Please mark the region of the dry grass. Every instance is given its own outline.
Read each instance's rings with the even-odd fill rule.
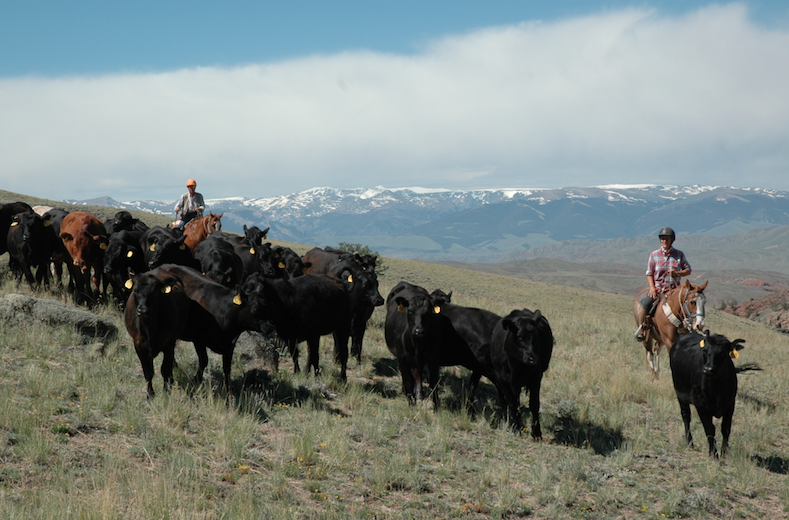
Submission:
[[[400,381],[382,338],[383,310],[375,311],[365,340],[363,364],[349,367],[349,382],[341,383],[329,356],[331,339],[322,349],[323,374],[319,379],[292,374],[286,359],[277,373],[246,372],[239,362],[232,368],[236,393],[229,397],[211,386],[221,380],[220,358],[212,354],[205,385],[196,388],[189,379],[196,361],[190,344],[179,346],[175,389],[147,403],[140,366],[126,333],[106,347],[103,357],[90,348],[63,348],[78,343],[71,330],[3,330],[0,334],[0,518],[508,518],[526,516],[537,518],[784,518],[789,510],[786,392],[789,338],[751,322],[711,310],[708,324],[713,331],[748,341],[739,362],[759,362],[766,371],[741,378],[730,456],[722,463],[708,459],[704,442],[691,449],[684,446],[682,422],[671,384],[668,357],[663,353],[663,378],[653,383],[645,366],[642,346],[633,340],[632,299],[416,262],[387,259],[388,270],[380,285],[383,296],[401,279],[454,293],[455,303],[486,308],[503,315],[513,308],[538,308],[548,317],[556,337],[554,358],[542,386],[543,442],[511,432],[499,422],[495,388],[482,384],[474,418],[463,412],[468,372],[457,368],[443,371],[442,409],[434,410],[429,400],[410,407],[400,392]],[[119,314],[112,309],[98,309],[122,327]],[[694,438],[705,438],[694,412]],[[9,292],[14,285],[6,279],[0,293]]]

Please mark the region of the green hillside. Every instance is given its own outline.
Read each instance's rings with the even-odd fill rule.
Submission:
[[[341,382],[331,360],[331,340],[325,340],[321,351],[322,377],[292,375],[290,361],[283,358],[278,371],[249,370],[236,358],[231,396],[214,387],[221,380],[220,357],[212,354],[205,384],[197,388],[191,381],[197,359],[190,344],[178,346],[175,389],[165,394],[157,367],[155,400],[147,401],[139,362],[126,332],[99,349],[80,346],[72,330],[4,327],[0,333],[0,509],[2,518],[517,518],[779,518],[789,512],[789,419],[787,409],[789,338],[749,321],[711,310],[707,322],[712,331],[747,340],[738,363],[758,362],[766,371],[741,377],[729,456],[723,463],[708,459],[704,434],[693,411],[694,448],[686,448],[667,356],[663,353],[663,376],[654,383],[645,367],[643,348],[633,340],[632,298],[419,262],[385,259],[388,269],[380,281],[383,296],[400,280],[452,292],[455,303],[486,308],[501,314],[515,308],[541,309],[551,323],[557,342],[542,388],[543,442],[509,431],[499,419],[495,388],[483,380],[472,417],[464,411],[468,371],[445,368],[441,384],[442,409],[435,410],[430,399],[408,407],[394,362],[383,341],[384,311],[378,308],[371,319],[361,365],[349,367],[348,383]],[[119,312],[111,307],[96,310],[124,330]],[[14,291],[6,271],[0,297]],[[41,292],[40,297],[61,299],[59,295]]]

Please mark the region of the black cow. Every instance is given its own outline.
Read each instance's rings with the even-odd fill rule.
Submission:
[[[469,404],[472,403],[479,381],[483,375],[496,384],[495,373],[491,359],[491,342],[497,326],[502,317],[488,310],[457,305],[450,303],[451,293],[447,294],[440,290],[435,290],[431,295],[435,303],[441,307],[441,313],[449,319],[458,335],[464,340],[480,364],[483,369],[473,371],[470,382],[469,395]]]
[[[279,278],[289,280],[304,275],[312,264],[302,262],[301,257],[288,247],[282,246],[276,246],[272,248],[271,265],[275,274],[275,278]]]
[[[177,339],[183,336],[189,317],[190,303],[180,279],[172,276],[159,276],[157,271],[134,275],[130,280],[130,294],[126,304],[124,319],[126,328],[132,338],[136,352],[141,363],[147,386],[147,396],[152,399],[155,394],[152,383],[154,373],[153,360],[159,353],[163,354],[161,369],[165,391],[173,381],[174,352]]]
[[[22,212],[33,211],[32,207],[23,202],[13,202],[11,203],[0,204],[0,255],[8,251],[7,244],[7,235],[14,215]]]
[[[71,258],[65,245],[60,237],[61,228],[61,224],[64,218],[69,212],[62,209],[53,208],[43,214],[42,218],[49,219],[51,225],[47,229],[54,244],[54,248],[51,259],[55,277],[56,286],[62,287],[63,264],[66,264],[67,268],[71,262]],[[73,294],[75,290],[75,281],[69,276],[68,291]]]
[[[307,272],[317,274],[325,274],[347,280],[350,274],[354,283],[354,289],[351,294],[351,301],[353,317],[352,321],[351,354],[357,359],[357,363],[361,364],[362,345],[367,323],[376,306],[383,305],[384,301],[378,289],[379,283],[374,268],[374,259],[372,267],[361,255],[327,248],[326,250],[314,248],[301,257],[304,264],[310,266]]]
[[[688,444],[692,446],[692,437],[690,429],[690,404],[694,404],[707,436],[709,447],[709,455],[717,458],[715,432],[712,417],[722,418],[721,427],[723,440],[721,449],[724,457],[727,453],[737,391],[737,373],[753,370],[762,370],[757,364],[749,363],[735,368],[731,358],[738,358],[738,351],[744,348],[742,338],[731,342],[722,335],[710,335],[708,329],[703,336],[695,332],[681,336],[674,344],[669,353],[673,382],[685,427],[685,436]]]
[[[164,264],[177,264],[199,269],[200,265],[194,258],[191,252],[185,243],[187,235],[177,235],[173,230],[159,226],[155,226],[145,232],[140,239],[140,246],[143,252],[145,264],[149,270]]]
[[[254,232],[249,234],[254,238],[229,235],[219,231],[215,231],[209,237],[221,238],[231,244],[236,255],[240,258],[243,268],[242,280],[253,273],[257,272],[267,277],[275,277],[275,272],[271,265],[271,250],[270,243],[258,243],[259,238],[255,238]]]
[[[263,245],[263,241],[267,239],[267,234],[270,228],[265,228],[267,229],[261,231],[257,226],[253,226],[249,228],[245,225],[243,226],[244,234],[244,238],[248,245],[255,247]]]
[[[110,235],[104,258],[104,272],[109,278],[115,297],[123,306],[129,298],[130,290],[126,286],[127,280],[133,275],[147,271],[143,253],[140,247],[140,240],[144,232],[139,230],[120,230]]]
[[[350,334],[351,310],[348,294],[352,289],[349,285],[334,277],[318,274],[310,274],[287,280],[266,278],[258,274],[254,274],[246,281],[255,281],[263,288],[266,299],[269,303],[272,317],[278,336],[287,342],[294,364],[294,373],[300,370],[297,343],[307,340],[308,348],[307,373],[312,369],[317,376],[320,372],[319,357],[319,342],[322,335],[333,334],[335,359],[341,364],[341,372],[340,376],[344,381],[347,377],[347,345]]]
[[[31,210],[13,215],[7,235],[7,245],[9,256],[9,265],[17,276],[16,285],[17,289],[23,275],[32,289],[35,283],[40,286],[43,280],[44,285],[49,286],[49,271],[50,259],[55,246],[54,236],[48,228],[51,224],[48,218],[43,218]],[[36,268],[35,280],[30,268]]]
[[[180,280],[190,301],[188,323],[179,339],[193,342],[197,353],[199,362],[196,380],[201,383],[204,370],[208,363],[207,348],[223,356],[224,385],[229,389],[232,358],[237,338],[243,331],[252,330],[267,334],[273,333],[274,327],[270,320],[270,307],[265,300],[258,284],[246,282],[239,288],[230,289],[209,279],[196,270],[185,266],[170,264],[166,264],[153,271],[156,276],[163,280],[172,276]]]
[[[244,277],[244,265],[241,259],[236,253],[233,244],[222,237],[220,231],[216,231],[203,241],[198,244],[195,251],[195,258],[200,264],[202,273],[210,279],[227,287],[234,287],[242,282]]]
[[[386,299],[387,313],[385,325],[385,337],[388,349],[396,357],[403,382],[403,390],[410,403],[421,399],[422,371],[427,364],[429,372],[429,382],[435,404],[438,405],[438,396],[436,390],[441,366],[461,365],[474,371],[482,371],[482,367],[465,341],[458,335],[449,319],[442,314],[439,303],[444,300],[441,296],[435,297],[422,288],[401,280],[390,292]]]
[[[108,235],[122,230],[133,231],[138,231],[142,234],[150,228],[145,223],[138,219],[133,217],[129,211],[121,210],[115,214],[115,216],[109,219],[105,220],[104,224]]]
[[[526,387],[529,393],[529,408],[531,415],[531,437],[538,439],[542,437],[539,414],[540,408],[540,391],[543,374],[548,369],[554,344],[553,334],[548,321],[539,310],[533,311],[524,309],[513,311],[496,324],[491,340],[490,351],[490,366],[485,369],[492,371],[492,377],[497,387],[502,404],[506,408],[511,424],[517,428],[521,428],[519,406],[521,388]]]

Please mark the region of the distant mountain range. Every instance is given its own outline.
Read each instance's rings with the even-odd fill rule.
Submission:
[[[475,262],[488,262],[534,258],[542,256],[560,258],[576,245],[576,253],[591,246],[585,243],[650,237],[638,246],[637,266],[643,263],[643,249],[658,245],[653,237],[664,224],[673,227],[679,235],[678,248],[689,235],[706,235],[711,241],[758,228],[771,228],[789,225],[789,193],[765,189],[706,186],[664,186],[640,185],[538,190],[526,189],[459,191],[406,188],[343,189],[317,188],[285,196],[261,198],[232,197],[205,201],[212,212],[224,214],[223,225],[226,230],[240,232],[244,224],[271,228],[270,236],[276,239],[323,246],[346,242],[365,244],[385,256]],[[138,201],[118,202],[107,196],[97,199],[64,202],[105,206],[170,215],[175,201]],[[622,254],[623,243],[611,247],[600,245],[605,250],[594,261],[613,261]]]

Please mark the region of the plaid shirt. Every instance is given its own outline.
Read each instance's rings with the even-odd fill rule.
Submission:
[[[679,276],[673,278],[669,276],[668,271],[672,269],[678,272],[687,269],[691,268],[683,252],[672,247],[667,252],[661,248],[651,253],[648,261],[647,276],[653,276],[656,290],[660,293],[666,290],[679,286],[680,282]]]

